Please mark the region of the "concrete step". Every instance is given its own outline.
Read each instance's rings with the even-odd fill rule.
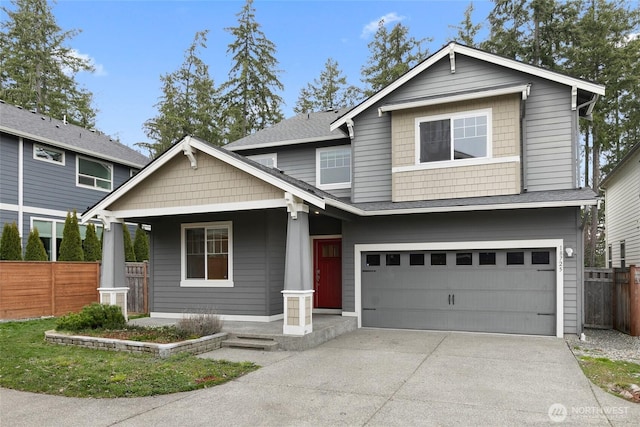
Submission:
[[[273,351],[278,349],[279,343],[271,339],[266,339],[243,337],[234,337],[226,340],[222,341],[221,346],[223,347],[238,348],[253,349],[267,351]]]

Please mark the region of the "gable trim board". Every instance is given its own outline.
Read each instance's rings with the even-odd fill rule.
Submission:
[[[335,141],[344,140],[348,139],[346,135],[334,135],[332,136],[327,136],[308,138],[296,139],[281,141],[269,142],[257,144],[236,146],[225,147],[226,150],[231,152],[240,151],[244,151],[254,149],[259,149],[273,147],[278,147],[290,145],[294,145],[310,143],[316,142]]]
[[[458,53],[490,63],[559,83],[576,89],[581,89],[592,93],[596,96],[605,94],[605,88],[600,85],[583,80],[563,75],[559,73],[530,65],[521,62],[471,48],[452,42],[410,70],[398,79],[363,102],[332,123],[330,127],[331,131],[338,129],[345,125],[348,125],[351,120],[424,71],[442,59]],[[455,67],[450,71],[455,74]]]
[[[561,339],[564,335],[564,254],[563,249],[564,243],[562,239],[542,239],[538,240],[522,240],[488,241],[446,242],[419,243],[354,244],[355,302],[355,313],[350,315],[355,315],[358,319],[358,328],[362,327],[362,256],[363,252],[380,251],[421,251],[438,250],[442,251],[461,250],[504,249],[539,248],[554,248],[556,252],[556,290],[555,294],[556,302],[555,315],[556,319],[555,330],[555,336]]]

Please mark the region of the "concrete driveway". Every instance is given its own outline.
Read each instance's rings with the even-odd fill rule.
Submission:
[[[236,425],[240,426],[329,425],[413,426],[424,425],[513,425],[540,424],[639,425],[640,407],[601,391],[586,379],[564,341],[556,338],[437,332],[361,329],[304,352],[259,352],[248,350],[224,349],[209,353],[202,357],[255,361],[264,368],[226,384],[210,389],[159,397],[127,399],[76,399],[32,394],[0,389],[0,422],[2,426],[187,426]]]

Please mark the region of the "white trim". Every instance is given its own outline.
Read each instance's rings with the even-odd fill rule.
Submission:
[[[23,235],[24,219],[23,217],[24,213],[24,140],[20,136],[18,146],[18,210],[17,208],[18,216],[18,225],[19,235],[22,240]]]
[[[426,170],[461,167],[470,166],[485,165],[505,163],[520,163],[520,156],[508,156],[506,157],[487,157],[466,159],[462,159],[445,161],[420,163],[415,165],[395,167],[392,168],[392,173]]]
[[[443,104],[498,96],[518,93],[522,94],[523,99],[526,99],[531,84],[529,84],[510,87],[477,91],[472,93],[456,94],[448,96],[437,97],[409,102],[384,105],[378,108],[379,116],[386,112],[408,109],[417,108]]]
[[[371,107],[382,99],[448,55],[452,52],[458,53],[490,63],[501,66],[569,86],[575,86],[580,89],[599,95],[605,95],[604,86],[560,74],[543,68],[537,67],[464,46],[453,42],[444,47],[386,87],[369,98],[335,121],[330,126],[330,131],[336,130],[361,113]]]
[[[266,323],[281,320],[285,317],[283,313],[269,316],[238,315],[232,315],[216,314],[219,318],[225,321],[254,322]],[[184,313],[162,312],[150,312],[150,318],[179,319],[187,318],[191,316],[196,316],[201,313]]]
[[[321,142],[335,140],[344,139],[349,138],[345,135],[329,135],[327,136],[322,136],[289,140],[281,141],[277,141],[262,143],[258,143],[249,145],[233,146],[229,147],[229,146],[222,147],[225,149],[232,152],[239,151],[254,149],[274,147],[278,147],[283,146],[317,142]]]
[[[286,192],[289,192],[303,200],[321,209],[325,208],[325,202],[323,198],[312,194],[285,181],[270,173],[249,164],[222,149],[217,149],[208,144],[201,141],[199,139],[187,136],[185,139],[189,138],[191,146],[213,157],[249,174]],[[182,148],[180,143],[177,143],[149,165],[108,195],[87,211],[85,217],[88,218],[95,216],[98,212],[104,211],[108,206],[116,201],[139,183],[151,175],[178,154],[182,156]]]
[[[17,212],[21,212],[29,214],[44,215],[66,218],[67,211],[56,210],[50,209],[27,206],[22,206],[22,210],[20,210],[21,205],[10,204],[4,203],[0,203],[0,210],[12,211]],[[81,215],[77,213],[78,219],[80,219]]]
[[[224,287],[233,287],[233,272],[234,268],[233,257],[233,221],[217,221],[215,222],[185,223],[181,224],[181,234],[180,238],[181,242],[180,248],[181,256],[180,287],[205,287],[209,288]],[[206,228],[226,228],[228,242],[227,255],[228,273],[226,279],[214,279],[210,280],[204,279],[186,279],[186,239],[185,241],[186,229],[201,228],[205,229],[205,252],[206,254],[207,243]]]
[[[110,192],[113,190],[114,178],[114,167],[112,163],[105,162],[100,159],[91,158],[79,155],[76,155],[76,169],[75,173],[76,181],[76,186],[79,187],[106,192]],[[79,183],[80,174],[79,169],[79,165],[80,159],[91,162],[96,163],[100,163],[109,167],[111,177],[109,181],[109,189],[102,188],[95,185],[91,186],[86,184]],[[97,180],[105,181],[103,178],[95,177],[91,177]],[[92,176],[86,175],[82,175],[85,176],[90,177]]]
[[[191,214],[200,213],[227,212],[266,209],[286,207],[284,198],[280,199],[273,199],[258,201],[237,202],[216,204],[212,204],[188,206],[189,205],[158,208],[146,208],[127,210],[119,210],[109,211],[112,216],[119,218],[148,217],[153,217],[171,215]]]
[[[319,148],[316,149],[316,187],[323,190],[327,190],[346,189],[351,187],[352,175],[353,154],[351,145],[342,145],[338,146],[334,146]],[[321,163],[321,154],[326,152],[337,151],[349,150],[349,182],[342,182],[326,184],[321,183],[322,174]]]
[[[63,166],[66,164],[66,155],[65,151],[58,148],[46,147],[45,144],[33,143],[33,159],[44,162],[51,163],[56,165]],[[59,162],[54,160],[38,157],[36,153],[36,148],[39,147],[45,150],[50,150],[55,152],[59,152],[62,156],[62,161]]]
[[[272,152],[274,153],[270,153],[255,155],[246,156],[247,158],[257,162],[267,167],[277,168],[277,152]],[[272,161],[272,165],[267,165],[263,163],[260,162],[263,160],[270,160]]]
[[[458,242],[435,242],[413,243],[390,243],[354,244],[355,310],[358,320],[358,328],[362,327],[362,285],[361,281],[362,265],[362,252],[377,251],[441,250],[446,251],[462,249],[476,250],[481,249],[503,249],[554,248],[556,252],[556,337],[562,338],[564,334],[564,262],[563,239],[535,239],[531,240],[474,241]]]
[[[72,145],[63,143],[47,138],[25,132],[12,128],[0,125],[0,131],[1,131],[37,142],[38,142],[82,154],[124,165],[138,168],[142,168],[146,165],[131,162],[126,160],[80,148]],[[78,128],[79,130],[91,133],[91,131],[83,128]]]

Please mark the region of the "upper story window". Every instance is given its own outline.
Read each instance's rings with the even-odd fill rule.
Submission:
[[[78,156],[77,159],[77,185],[80,186],[93,188],[105,191],[111,191],[113,182],[113,167],[111,164]]]
[[[233,287],[232,275],[233,271],[232,252],[232,222],[213,222],[212,223],[182,224],[182,264],[181,286],[186,287],[194,286],[207,287]]]
[[[46,146],[38,144],[34,144],[33,147],[34,150],[33,154],[33,158],[35,159],[53,163],[61,165],[65,165],[65,156],[63,150],[56,149]]]
[[[277,168],[277,153],[271,153],[267,154],[264,154],[248,156],[248,158],[264,166],[273,168]]]
[[[330,190],[335,189],[349,188],[351,185],[351,146],[339,146],[335,147],[320,148],[316,150],[316,184],[318,188]]]
[[[491,157],[491,109],[486,110],[478,110],[453,114],[416,118],[416,158],[418,163],[442,162]]]

